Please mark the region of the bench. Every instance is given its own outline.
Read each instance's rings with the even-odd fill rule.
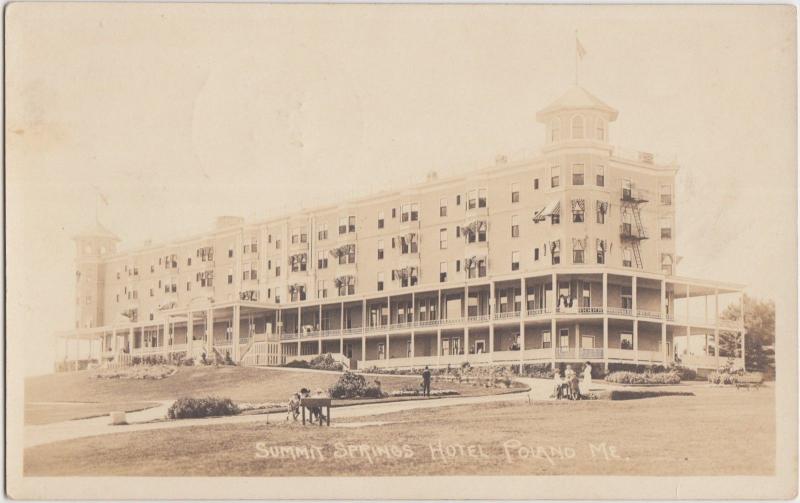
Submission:
[[[743,388],[759,388],[763,382],[763,375],[759,373],[749,373],[737,377],[735,383],[736,389]]]
[[[325,413],[327,426],[330,426],[330,418],[331,398],[325,397],[308,397],[306,398],[301,398],[300,405],[302,409],[302,424],[305,425],[306,421],[306,409],[318,407],[321,411],[324,406],[326,410]],[[319,419],[319,426],[322,426],[323,418],[321,413]],[[309,411],[309,421],[311,418],[310,409]]]

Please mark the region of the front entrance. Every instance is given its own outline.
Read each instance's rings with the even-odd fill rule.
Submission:
[[[343,354],[348,358],[352,359],[353,346],[352,343],[345,343],[344,346],[344,350]]]
[[[385,343],[378,343],[377,350],[378,355],[378,359],[385,359]]]
[[[481,354],[485,352],[485,341],[481,340],[479,340],[475,342],[475,353],[477,354]]]

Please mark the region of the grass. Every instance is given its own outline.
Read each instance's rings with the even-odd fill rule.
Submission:
[[[774,472],[775,439],[774,396],[772,388],[749,393],[729,389],[698,388],[695,396],[671,396],[628,401],[518,402],[422,409],[366,417],[335,420],[333,425],[351,423],[351,428],[324,428],[282,422],[202,426],[92,437],[32,447],[24,452],[25,476],[116,476],[247,476],[482,475],[768,475]],[[385,424],[370,426],[365,423],[378,421]]]
[[[76,419],[82,419],[106,415],[113,411],[135,412],[158,405],[154,402],[118,402],[90,403],[25,403],[25,424],[39,425]]]
[[[314,390],[319,389],[326,390],[338,380],[340,374],[315,371],[301,372],[276,368],[260,368],[233,366],[199,366],[195,367],[180,367],[177,373],[163,379],[154,380],[112,379],[91,378],[91,371],[54,374],[29,378],[25,381],[26,424],[40,424],[86,417],[86,403],[91,402],[96,415],[116,410],[132,410],[145,402],[172,400],[182,397],[196,397],[213,396],[230,398],[235,402],[263,403],[268,402],[286,403],[293,393],[304,387]],[[385,392],[389,392],[409,386],[418,386],[421,379],[417,376],[382,376],[367,376],[368,381],[379,380]],[[472,396],[506,392],[506,388],[483,388],[464,384],[434,383],[434,388],[454,389],[464,396]],[[63,405],[49,409],[40,407],[28,407],[32,402],[45,403],[57,402]],[[80,402],[71,406],[64,402]]]

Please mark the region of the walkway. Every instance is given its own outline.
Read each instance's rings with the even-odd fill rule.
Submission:
[[[127,414],[128,425],[110,425],[108,416],[40,425],[29,425],[25,427],[25,448],[59,441],[124,432],[148,431],[157,429],[258,422],[283,421],[286,416],[286,412],[277,412],[266,414],[257,414],[184,420],[151,422],[155,420],[164,418],[172,401],[165,401],[156,407]],[[521,378],[517,379],[530,387],[532,391],[471,397],[452,397],[414,400],[335,407],[333,411],[333,418],[349,418],[370,416],[426,408],[489,403],[509,401],[531,401],[549,400],[549,395],[552,389],[551,380]]]

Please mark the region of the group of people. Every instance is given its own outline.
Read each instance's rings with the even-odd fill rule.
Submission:
[[[308,398],[312,397],[310,390],[304,387],[300,389],[300,391],[293,394],[288,404],[287,421],[291,418],[293,421],[297,421],[301,411],[301,400],[304,398]],[[309,407],[311,424],[316,420],[320,420],[324,421],[327,419],[323,412],[322,407]],[[325,393],[319,388],[314,393],[313,397],[326,397]]]
[[[592,381],[592,368],[589,362],[586,362],[582,371],[583,383],[581,384],[577,373],[573,369],[571,365],[566,365],[563,380],[557,367],[554,371],[554,392],[553,394],[556,399],[568,398],[566,399],[577,400],[582,398],[581,389],[581,385],[583,388],[583,395],[588,394]]]

